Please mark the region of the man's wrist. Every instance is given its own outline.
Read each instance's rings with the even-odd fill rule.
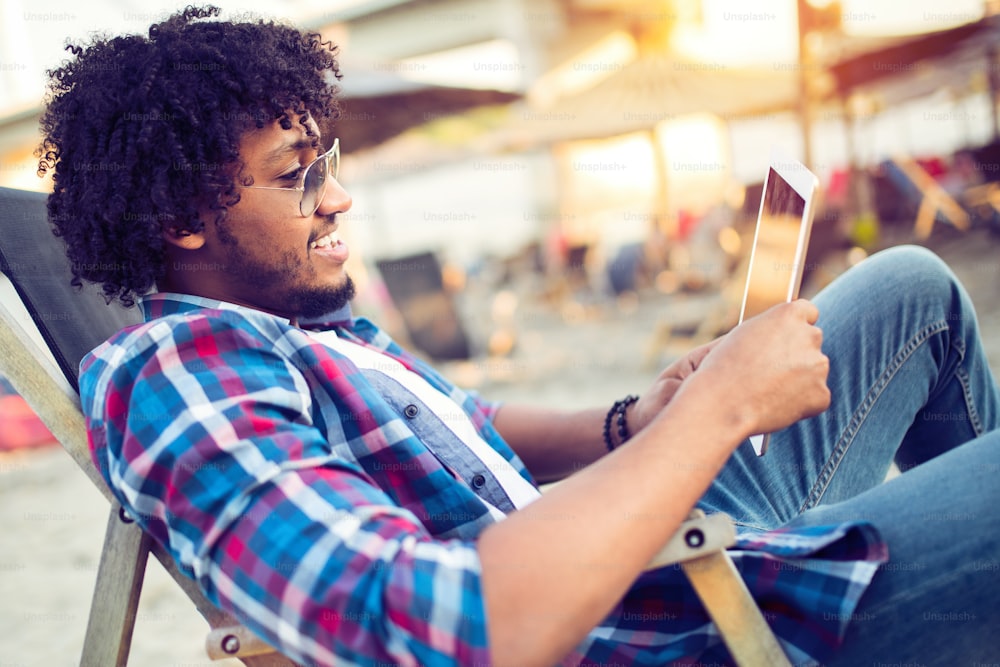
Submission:
[[[603,431],[603,438],[606,447],[609,452],[626,442],[632,435],[628,420],[630,410],[639,399],[634,395],[628,395],[623,399],[616,401],[609,410],[605,417]]]

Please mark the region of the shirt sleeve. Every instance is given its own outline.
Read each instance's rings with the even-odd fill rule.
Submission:
[[[434,540],[412,513],[398,506],[357,465],[334,456],[324,433],[313,423],[309,390],[301,373],[274,351],[273,342],[236,314],[190,318],[168,327],[163,321],[149,328],[127,353],[104,347],[105,357],[126,356],[126,361],[91,363],[82,385],[96,461],[122,503],[198,583],[208,598],[295,661],[318,665],[460,665],[489,663],[478,554],[473,543]],[[386,437],[379,428],[360,425],[359,438]]]

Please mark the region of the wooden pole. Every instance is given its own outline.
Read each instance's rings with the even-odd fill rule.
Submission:
[[[806,0],[797,0],[798,52],[799,65],[798,70],[799,108],[800,125],[802,133],[803,151],[803,165],[812,170],[813,164],[811,133],[812,127],[810,90],[809,81],[809,69],[812,65],[807,43],[808,27],[806,23]]]

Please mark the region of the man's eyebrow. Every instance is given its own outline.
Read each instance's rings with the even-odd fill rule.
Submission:
[[[268,168],[274,166],[278,166],[291,153],[297,153],[307,148],[311,148],[315,145],[315,141],[310,138],[304,138],[290,144],[284,144],[264,156],[263,162],[263,166]]]

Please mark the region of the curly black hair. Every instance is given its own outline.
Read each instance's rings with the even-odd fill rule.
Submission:
[[[304,124],[311,115],[322,127],[339,117],[336,80],[340,78],[335,46],[314,33],[304,33],[292,27],[260,19],[235,22],[205,19],[220,15],[217,6],[190,7],[149,28],[148,36],[97,37],[85,46],[66,46],[75,58],[48,72],[50,83],[41,124],[43,140],[37,151],[40,175],[54,168],[54,190],[48,200],[48,214],[56,235],[64,238],[76,288],[85,280],[103,285],[104,298],[130,306],[163,276],[165,269],[162,229],[198,232],[204,227],[198,211],[215,212],[214,224],[224,224],[226,208],[239,201],[235,180],[242,166],[237,152],[244,133],[278,120],[289,130],[295,117]]]

